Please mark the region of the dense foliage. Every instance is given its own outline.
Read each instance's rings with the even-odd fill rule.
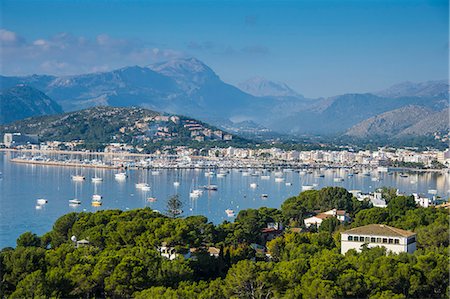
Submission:
[[[4,248],[0,254],[1,294],[11,298],[83,297],[140,298],[365,298],[446,298],[449,290],[448,274],[449,220],[447,211],[433,208],[418,208],[410,197],[392,197],[386,209],[372,208],[366,203],[359,203],[343,188],[326,188],[316,191],[308,191],[287,200],[281,210],[268,208],[241,210],[235,221],[214,225],[202,216],[180,218],[164,216],[149,209],[139,209],[127,211],[107,210],[94,213],[70,213],[58,219],[50,232],[40,237],[30,232],[23,233],[17,240],[17,248]],[[380,247],[363,249],[361,253],[350,251],[344,256],[340,254],[340,231],[369,223],[382,223],[417,232],[418,250],[413,254],[390,254]],[[317,233],[300,226],[302,217],[314,210],[322,211],[331,208],[347,208],[355,220],[349,224],[341,224],[333,218],[323,222]],[[268,223],[284,223],[286,230],[275,238],[268,238],[263,232]],[[173,247],[179,255],[173,261],[163,257],[158,250],[162,244]],[[89,240],[89,245],[77,247],[70,236]],[[207,250],[212,246],[221,250],[217,256],[210,255]],[[269,250],[270,260],[262,250],[264,246]]]

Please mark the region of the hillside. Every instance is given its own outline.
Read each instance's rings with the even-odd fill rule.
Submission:
[[[149,144],[157,142],[190,143],[188,142],[218,141],[230,142],[243,140],[211,126],[191,118],[174,115],[163,115],[154,111],[142,108],[132,107],[128,108],[120,107],[94,107],[85,110],[50,116],[33,117],[0,127],[0,133],[11,132],[16,132],[39,135],[42,141],[64,141],[83,140],[87,143],[125,142],[135,144]]]
[[[6,89],[5,89],[0,92],[0,124],[4,124],[29,117],[43,115],[49,115],[63,112],[60,106],[46,95],[37,89],[28,86],[20,85]]]
[[[420,120],[413,125],[404,130],[398,134],[399,136],[416,135],[420,136],[427,135],[437,132],[450,132],[449,118],[450,112],[448,108],[430,115]]]
[[[399,134],[416,124],[422,120],[436,114],[430,109],[411,105],[386,112],[375,116],[361,122],[349,129],[345,134],[355,137],[363,138],[373,136],[380,136],[393,137]],[[418,135],[424,135],[423,133]]]

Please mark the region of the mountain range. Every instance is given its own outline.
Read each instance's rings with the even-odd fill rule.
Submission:
[[[236,124],[236,128],[242,128],[243,124],[249,124],[251,130],[256,127],[289,134],[311,134],[332,135],[356,132],[363,137],[372,134],[370,130],[363,134],[363,128],[370,127],[365,122],[389,112],[396,113],[417,113],[417,109],[397,110],[402,108],[412,106],[424,109],[431,114],[448,108],[448,81],[432,81],[420,83],[405,82],[391,87],[385,90],[369,93],[352,93],[326,98],[311,99],[303,96],[285,84],[264,79],[259,77],[248,80],[235,86],[223,82],[213,70],[202,62],[194,58],[183,58],[146,66],[133,66],[107,72],[68,76],[35,75],[19,77],[0,76],[1,88],[9,88],[21,84],[36,88],[58,103],[66,111],[73,111],[94,106],[139,106],[157,111],[186,115],[206,121],[218,126],[226,126],[230,128],[230,122]],[[396,136],[400,131],[412,125],[405,116],[405,123],[391,122],[392,126],[400,127],[387,130]],[[411,132],[429,132],[425,129],[411,129]],[[425,114],[418,117],[424,118]]]
[[[62,112],[62,108],[55,102],[42,92],[32,87],[22,85],[18,85],[13,87],[1,90],[0,93],[0,124],[7,123],[17,120],[39,115],[48,115]]]

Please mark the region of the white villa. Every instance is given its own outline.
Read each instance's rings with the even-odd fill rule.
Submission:
[[[365,226],[354,228],[341,233],[341,254],[345,254],[348,250],[353,249],[360,251],[363,244],[367,244],[368,247],[372,247],[381,246],[394,253],[399,253],[403,252],[412,253],[416,250],[416,234],[412,232],[396,228],[381,224],[371,224]]]
[[[321,225],[322,221],[328,218],[334,217],[338,219],[341,222],[349,222],[350,220],[349,214],[346,211],[342,210],[333,209],[328,211],[327,211],[308,218],[304,219],[304,222],[306,227],[310,227],[311,225],[315,225],[318,227]]]

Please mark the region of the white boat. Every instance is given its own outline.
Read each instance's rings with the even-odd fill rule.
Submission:
[[[235,217],[235,214],[233,210],[231,209],[226,209],[225,211],[228,217]]]
[[[332,180],[335,182],[343,182],[344,180],[344,179],[340,177],[336,177]]]
[[[145,183],[136,183],[135,186],[137,189],[141,189],[147,187],[149,187],[149,184]]]
[[[153,175],[158,175],[161,173],[157,170],[155,170],[150,173]]]
[[[301,175],[305,175],[308,173],[304,170],[302,170],[298,173]]]
[[[226,176],[226,173],[218,173],[217,176],[218,178],[222,178]]]
[[[292,186],[292,183],[290,182],[286,182],[285,185],[288,186]]]
[[[249,176],[249,172],[242,172],[242,176]]]
[[[100,201],[102,200],[102,196],[98,194],[93,194],[92,196],[92,200],[95,201]]]
[[[314,183],[312,184],[313,188],[318,187],[318,184],[316,183]]]
[[[93,183],[102,182],[103,180],[103,178],[99,177],[92,177],[91,180]]]
[[[41,210],[43,206],[44,205],[39,205],[39,204],[35,206],[36,211],[37,210]]]
[[[278,177],[276,177],[275,180],[275,182],[283,182],[284,180],[284,178]]]
[[[270,176],[266,175],[261,176],[261,179],[264,180],[269,180],[270,178]]]
[[[140,188],[140,190],[145,191],[150,191],[151,189],[151,187],[149,186],[144,186]]]
[[[273,175],[280,177],[284,174],[283,173],[282,171],[278,171],[273,173],[275,174]]]
[[[69,199],[69,204],[76,205],[82,204],[81,203],[81,201],[77,199],[71,199],[70,201]]]
[[[314,177],[319,178],[323,178],[326,176],[323,174],[318,174]]]
[[[173,185],[176,187],[180,186],[180,182],[176,181],[172,183],[174,184]]]
[[[377,166],[377,171],[380,172],[389,172],[389,168],[388,167],[380,166],[378,168]]]
[[[37,199],[37,201],[36,201],[38,205],[44,205],[48,203],[48,200],[44,199]]]
[[[381,180],[380,179],[379,177],[372,177],[371,180],[372,181],[376,182]]]
[[[261,198],[263,199],[267,199],[268,198],[268,194],[261,194]]]
[[[150,197],[146,199],[148,200],[146,201],[151,202],[155,202],[158,200],[154,197]]]
[[[199,189],[194,189],[194,190],[190,192],[190,197],[192,198],[196,198],[200,197],[203,193],[203,191]]]
[[[127,174],[124,172],[119,172],[121,173],[116,173],[115,175],[115,179],[118,180],[125,180],[127,178]]]
[[[85,179],[85,177],[81,175],[72,175],[72,180],[75,181],[84,181]]]
[[[302,187],[302,191],[304,191],[313,190],[314,188],[314,186],[310,185],[303,185]]]
[[[256,188],[257,186],[257,184],[255,183],[251,183],[250,186],[250,188]]]

